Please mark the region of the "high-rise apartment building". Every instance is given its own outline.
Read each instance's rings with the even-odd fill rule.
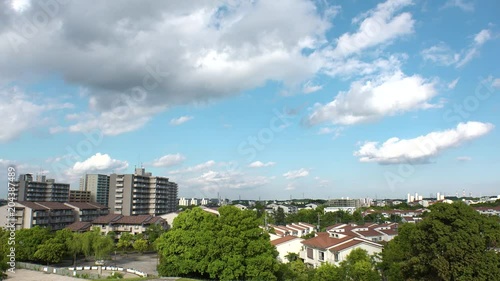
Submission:
[[[169,181],[166,177],[153,176],[143,168],[136,168],[134,174],[111,174],[110,178],[108,207],[110,208],[110,212],[127,216],[134,215],[151,215],[155,216],[172,212],[177,211],[178,207],[178,201],[177,197],[178,189],[177,184]]]
[[[87,174],[82,178],[80,180],[80,191],[90,191],[91,196],[90,201],[98,203],[102,205],[108,206],[109,196],[110,180],[110,176],[102,174]]]
[[[17,199],[19,201],[32,201],[30,202],[38,201],[67,202],[69,199],[69,193],[70,185],[66,183],[58,183],[53,179],[48,179],[43,175],[38,175],[34,180],[32,174],[21,174],[18,181],[15,183]]]

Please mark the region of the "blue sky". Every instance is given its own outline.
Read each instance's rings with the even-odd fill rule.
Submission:
[[[404,198],[406,193],[417,192],[426,196],[439,192],[451,195],[471,192],[475,196],[499,193],[499,142],[500,92],[498,0],[413,1],[409,0],[367,1],[186,1],[182,4],[156,1],[93,2],[85,1],[49,1],[44,5],[26,0],[0,2],[0,95],[1,101],[0,166],[16,165],[18,173],[42,173],[78,188],[78,179],[86,173],[131,173],[135,166],[142,165],[154,174],[168,177],[179,184],[179,197],[211,197],[279,199],[308,197],[323,198],[350,197]],[[6,190],[0,190],[0,197],[6,196]],[[6,171],[0,180],[7,181]]]

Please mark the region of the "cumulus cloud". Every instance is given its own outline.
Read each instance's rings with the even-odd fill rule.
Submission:
[[[174,118],[170,120],[170,125],[177,126],[187,122],[193,119],[195,117],[189,116],[182,116],[178,118]]]
[[[449,66],[453,65],[458,68],[462,67],[479,55],[479,51],[482,45],[493,38],[490,29],[484,29],[477,33],[474,37],[473,41],[468,47],[463,49],[459,52],[453,51],[448,45],[443,42],[441,42],[422,51],[421,54],[424,60],[427,60],[440,65]]]
[[[286,86],[297,86],[311,79],[321,68],[323,58],[315,53],[325,46],[327,32],[331,26],[330,21],[337,11],[327,6],[318,9],[315,2],[306,0],[241,2],[225,1],[184,1],[180,4],[167,1],[127,1],[118,3],[108,1],[96,3],[68,1],[58,6],[58,12],[49,18],[49,22],[28,37],[22,29],[9,27],[18,27],[21,19],[31,19],[43,12],[39,5],[29,5],[21,13],[11,8],[9,1],[0,1],[0,77],[10,82],[21,81],[24,72],[42,76],[50,73],[61,77],[66,83],[80,88],[89,102],[89,110],[84,110],[69,128],[69,132],[78,132],[101,127],[106,136],[132,131],[142,126],[158,113],[178,105],[204,103],[238,94],[243,91],[263,85],[268,81],[280,81]]]
[[[260,161],[256,161],[251,163],[248,165],[248,167],[253,168],[259,168],[273,166],[277,163],[273,162],[270,162],[264,163]]]
[[[180,164],[187,158],[185,156],[179,153],[176,154],[168,154],[159,158],[154,160],[152,163],[153,166],[158,167],[168,167]]]
[[[432,82],[427,81],[418,75],[407,76],[400,71],[391,74],[383,75],[372,80],[368,81],[356,81],[352,83],[350,89],[346,92],[340,92],[331,103],[323,104],[315,104],[313,111],[305,121],[309,125],[314,125],[326,122],[329,122],[333,124],[348,125],[377,120],[385,116],[390,116],[414,110],[437,107],[429,102],[436,95],[436,91]]]
[[[400,10],[412,4],[412,0],[390,0],[379,4],[373,9],[355,18],[352,23],[359,23],[359,29],[354,33],[346,33],[340,36],[337,40],[337,44],[335,48],[332,52],[332,57],[339,57],[346,56],[357,53],[367,48],[375,46],[389,41],[403,35],[409,34],[413,32],[414,21],[411,14],[407,12],[399,13]]]
[[[420,164],[429,163],[431,158],[437,156],[445,150],[450,148],[459,146],[467,142],[485,135],[495,128],[493,124],[470,121],[466,123],[459,123],[456,128],[443,131],[432,132],[426,135],[411,139],[400,139],[396,137],[389,139],[382,144],[375,142],[367,142],[362,145],[358,151],[354,152],[354,156],[358,157],[361,162],[375,162],[381,164],[392,164],[407,163]]]
[[[66,171],[66,175],[71,178],[83,176],[86,173],[106,173],[124,170],[128,167],[128,162],[115,159],[112,158],[107,154],[96,153],[96,154],[83,161],[78,161],[70,168]]]
[[[282,175],[287,179],[295,179],[305,177],[309,175],[309,170],[305,169],[306,168],[302,168],[298,170],[292,170],[285,173]]]

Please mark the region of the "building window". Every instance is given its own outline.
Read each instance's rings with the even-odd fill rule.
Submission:
[[[337,252],[334,253],[334,258],[335,262],[338,262],[339,260],[339,253]]]
[[[309,259],[313,259],[313,249],[309,248],[307,248],[307,256]]]
[[[324,258],[325,252],[319,251],[319,259],[320,261],[324,261]]]

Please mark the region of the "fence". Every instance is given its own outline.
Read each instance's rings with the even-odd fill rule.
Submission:
[[[87,279],[98,279],[103,277],[96,273],[89,273],[79,274],[74,271],[70,270],[66,268],[58,268],[36,264],[27,263],[23,262],[17,262],[16,265],[17,268],[27,269],[30,270],[46,272],[47,273],[60,275],[67,276],[79,277]]]

